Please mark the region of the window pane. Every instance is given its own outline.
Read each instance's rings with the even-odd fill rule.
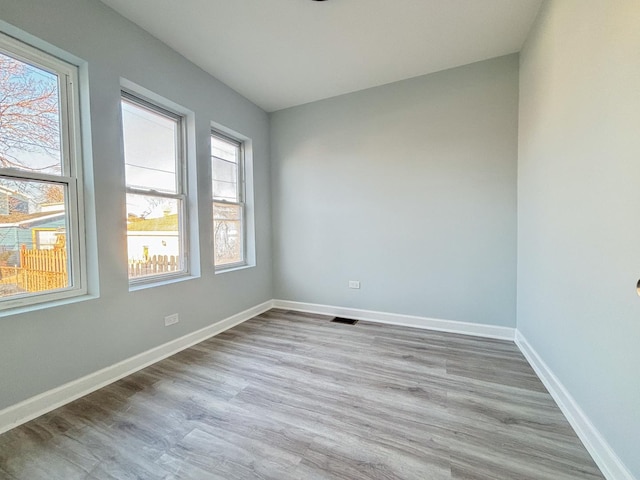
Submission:
[[[165,115],[123,99],[122,106],[126,182],[127,186],[171,193],[176,193],[176,167],[179,150],[178,136],[179,132],[179,120]]]
[[[213,206],[214,212],[214,261],[216,266],[240,263],[244,261],[243,240],[243,207],[240,205],[232,205],[214,202]]]
[[[0,52],[0,167],[57,174],[62,174],[61,129],[58,76],[45,70],[16,59]]]
[[[238,193],[237,181],[238,177],[238,165],[224,160],[213,157],[212,162],[213,194],[214,199],[225,199],[230,201],[239,202]]]
[[[211,153],[212,157],[217,157],[224,160],[232,162],[237,164],[239,159],[239,146],[235,143],[233,143],[212,135],[211,140]]]
[[[237,184],[234,182],[230,182],[218,181],[214,180],[213,183],[214,199],[219,200],[225,200],[233,202],[237,202],[239,201],[237,189]]]
[[[182,202],[177,199],[148,195],[127,194],[127,232],[129,279],[182,271],[185,265],[180,231],[182,223]]]
[[[0,177],[0,297],[21,296],[58,290],[71,286],[69,243],[66,238],[67,228],[66,184],[21,180],[4,177]]]

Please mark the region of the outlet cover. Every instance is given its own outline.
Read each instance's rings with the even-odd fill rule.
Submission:
[[[165,321],[165,326],[169,326],[175,324],[179,322],[179,314],[177,313],[166,316],[164,319]]]
[[[360,282],[358,281],[349,281],[348,285],[350,289],[360,289]]]

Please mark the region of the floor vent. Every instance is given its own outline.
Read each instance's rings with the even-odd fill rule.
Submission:
[[[354,325],[359,321],[357,320],[340,317],[335,317],[331,322],[343,324]]]

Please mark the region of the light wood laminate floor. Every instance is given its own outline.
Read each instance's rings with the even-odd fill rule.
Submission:
[[[561,412],[513,343],[363,322],[353,326],[329,322],[329,317],[273,310],[0,436],[0,478],[9,480],[138,479],[268,479],[281,480],[348,479],[430,479],[586,480],[603,478]]]

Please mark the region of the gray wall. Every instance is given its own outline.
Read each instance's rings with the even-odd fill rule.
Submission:
[[[503,326],[515,326],[516,228],[516,176],[518,84],[518,57],[511,55],[276,112],[271,115],[271,145],[274,236],[274,286],[276,298]],[[347,289],[348,280],[361,280],[361,290]]]
[[[272,298],[268,117],[263,111],[155,39],[96,0],[0,0],[1,19],[86,61],[89,83],[95,189],[88,188],[88,204],[95,204],[97,248],[90,255],[94,273],[99,265],[100,299],[92,300],[0,318],[0,404],[2,408],[203,327]],[[124,171],[120,149],[119,100],[120,76],[136,83],[195,112],[196,117],[201,265],[202,278],[129,293],[126,266]],[[253,138],[254,144],[257,247],[257,267],[237,272],[215,275],[211,260],[209,156],[208,137],[211,120]],[[181,315],[180,324],[164,328],[163,316],[175,312]],[[94,291],[98,282],[94,278],[92,284]]]
[[[640,202],[640,35],[640,3],[635,0],[565,0],[545,4],[535,27],[521,55],[518,196],[518,327],[626,464],[640,478],[639,434],[640,430],[640,299],[636,293],[636,283],[640,275],[640,222],[637,215]]]

